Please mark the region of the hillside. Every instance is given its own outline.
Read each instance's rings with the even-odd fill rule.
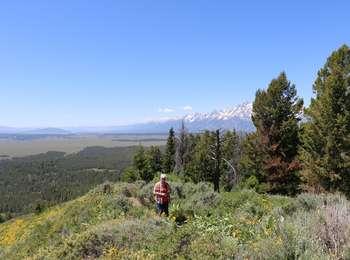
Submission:
[[[88,147],[77,153],[67,155],[62,152],[52,152],[0,161],[0,213],[14,215],[32,212],[38,207],[45,207],[73,199],[84,194],[97,185],[107,181],[118,181],[122,170],[131,164],[132,156],[138,147],[116,147],[112,148],[96,147]]]
[[[175,258],[188,259],[225,259],[229,258],[246,259],[349,259],[350,242],[349,229],[350,205],[348,201],[339,195],[314,195],[302,194],[295,198],[261,195],[248,190],[217,194],[212,192],[210,185],[203,183],[198,184],[171,182],[173,193],[173,204],[170,218],[159,218],[154,214],[153,204],[150,200],[153,183],[149,184],[139,182],[135,184],[118,183],[101,185],[80,198],[48,209],[41,213],[28,215],[13,219],[0,225],[0,259],[171,259]]]

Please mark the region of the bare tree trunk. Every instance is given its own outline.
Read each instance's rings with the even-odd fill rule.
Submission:
[[[215,135],[215,152],[214,156],[215,160],[215,169],[213,178],[214,190],[214,191],[219,192],[220,192],[220,186],[221,164],[222,157],[221,152],[221,145],[220,134],[220,130],[216,130]]]
[[[184,157],[187,147],[187,143],[186,141],[187,135],[184,122],[183,120],[182,123],[179,135],[176,140],[176,147],[175,166],[175,170],[176,172],[180,172],[183,170],[184,164]]]

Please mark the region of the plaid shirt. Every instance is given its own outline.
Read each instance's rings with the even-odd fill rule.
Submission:
[[[170,194],[171,190],[170,185],[166,182],[163,183],[159,182],[155,184],[153,192],[154,193],[156,202],[160,204],[166,204],[170,202]],[[165,195],[155,194],[157,193],[162,193]]]

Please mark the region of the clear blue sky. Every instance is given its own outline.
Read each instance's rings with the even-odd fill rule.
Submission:
[[[350,1],[224,1],[154,0],[146,1],[118,0],[84,1],[80,0],[40,1],[1,1],[0,10],[0,125],[15,126],[101,126],[121,124],[183,114],[183,107],[188,106],[199,112],[223,108],[254,99],[256,89],[266,87],[270,80],[284,70],[292,82],[296,83],[299,94],[308,102],[312,94],[312,85],[318,69],[323,65],[327,56],[342,44],[350,44]]]

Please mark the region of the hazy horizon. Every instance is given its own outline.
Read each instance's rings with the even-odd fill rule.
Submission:
[[[66,129],[70,129],[97,128],[120,127],[124,127],[132,125],[152,123],[153,122],[161,122],[171,120],[180,120],[186,116],[190,115],[201,114],[209,114],[216,111],[222,111],[226,109],[231,109],[241,105],[250,104],[253,102],[244,101],[241,103],[226,107],[217,108],[210,111],[205,111],[201,112],[193,111],[193,109],[187,110],[181,115],[166,116],[155,118],[144,118],[143,120],[122,124],[113,124],[113,123],[102,125],[61,125],[63,126],[57,125],[36,125],[28,126],[20,125],[16,126],[6,125],[0,125],[0,127],[11,128],[24,129],[29,130],[34,129],[55,128]]]

